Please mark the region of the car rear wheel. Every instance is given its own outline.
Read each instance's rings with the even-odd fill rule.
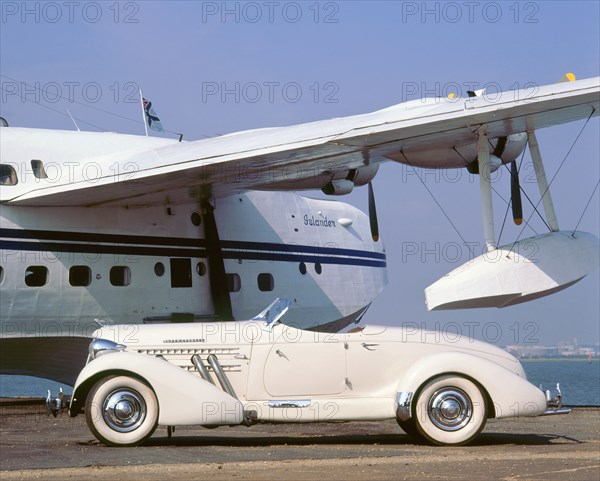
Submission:
[[[146,384],[140,380],[126,376],[111,376],[100,379],[92,388],[86,400],[86,419],[88,426],[96,438],[108,446],[135,446],[143,443],[152,435],[157,426],[158,414],[158,402],[154,391]]]
[[[414,425],[418,434],[431,444],[440,445],[463,445],[470,442],[479,435],[485,425],[487,418],[487,409],[485,396],[479,387],[471,380],[455,375],[445,375],[433,379],[423,386],[418,395],[413,412]]]

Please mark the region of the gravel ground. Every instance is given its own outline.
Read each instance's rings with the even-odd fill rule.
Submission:
[[[65,414],[55,418],[46,414],[43,406],[0,406],[0,479],[89,480],[113,479],[146,481],[179,479],[244,480],[317,480],[330,479],[361,480],[431,480],[435,479],[538,480],[600,480],[600,408],[576,408],[570,415],[506,420],[490,420],[475,444],[467,447],[441,448],[417,444],[400,430],[394,421],[370,422],[270,425],[209,429],[198,427],[179,428],[169,440],[164,429],[160,427],[145,446],[134,448],[109,448],[96,441],[90,433],[82,416],[72,419]]]

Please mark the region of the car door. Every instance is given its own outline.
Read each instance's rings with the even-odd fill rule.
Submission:
[[[300,330],[287,326],[282,326],[281,333],[272,345],[266,359],[264,371],[264,386],[267,393],[271,396],[278,397],[303,396],[324,396],[342,393],[346,390],[346,352],[343,334],[329,334]]]

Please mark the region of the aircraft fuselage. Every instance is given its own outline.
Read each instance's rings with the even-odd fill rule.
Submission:
[[[203,216],[197,204],[132,208],[114,207],[31,207],[3,205],[0,219],[1,235],[1,293],[0,314],[3,349],[2,372],[42,375],[36,369],[49,370],[44,375],[65,378],[41,365],[49,362],[36,354],[64,351],[92,333],[99,324],[193,322],[217,319],[213,298]],[[251,318],[277,297],[290,298],[293,303],[285,322],[301,328],[336,330],[358,319],[386,284],[385,254],[382,243],[371,240],[367,216],[355,208],[340,202],[310,199],[290,193],[252,191],[216,199],[214,211],[233,316],[236,320]],[[15,342],[24,340],[30,349],[21,349]],[[351,225],[344,227],[339,219],[351,220]]]

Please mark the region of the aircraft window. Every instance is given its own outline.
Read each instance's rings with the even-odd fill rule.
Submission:
[[[29,266],[25,272],[25,282],[27,286],[32,287],[39,287],[43,286],[47,283],[48,277],[48,269],[44,266]]]
[[[171,277],[171,287],[176,288],[185,288],[192,287],[191,263],[191,259],[170,259]]]
[[[191,216],[191,222],[194,224],[192,225],[199,226],[201,223],[201,216],[197,212],[193,212]]]
[[[128,286],[131,281],[131,269],[127,266],[113,266],[110,271],[110,281],[111,285],[116,286]]]
[[[32,169],[36,178],[41,179],[46,178],[48,177],[45,171],[43,163],[41,160],[31,160],[31,163]]]
[[[15,169],[11,166],[7,164],[0,164],[0,185],[9,186],[16,185],[18,182],[17,175]]]
[[[241,279],[239,275],[234,273],[235,274],[226,274],[227,283],[229,292],[236,292],[240,291],[241,287]]]
[[[80,266],[72,266],[69,270],[69,282],[71,286],[89,286],[91,283],[91,269],[87,266],[78,265]]]
[[[274,279],[272,274],[268,273],[259,274],[257,279],[259,290],[265,292],[274,291]]]
[[[315,264],[315,272],[320,275],[322,272],[322,265],[318,262],[316,263]]]
[[[165,271],[165,267],[163,263],[161,262],[157,262],[154,266],[154,272],[156,276],[160,277],[164,275]]]
[[[305,275],[307,271],[306,263],[302,262],[299,265],[299,270],[302,275]]]
[[[2,283],[4,275],[4,269],[1,265],[0,267],[0,284]]]
[[[202,262],[198,262],[196,266],[196,271],[199,276],[204,276],[206,273],[206,265]]]

